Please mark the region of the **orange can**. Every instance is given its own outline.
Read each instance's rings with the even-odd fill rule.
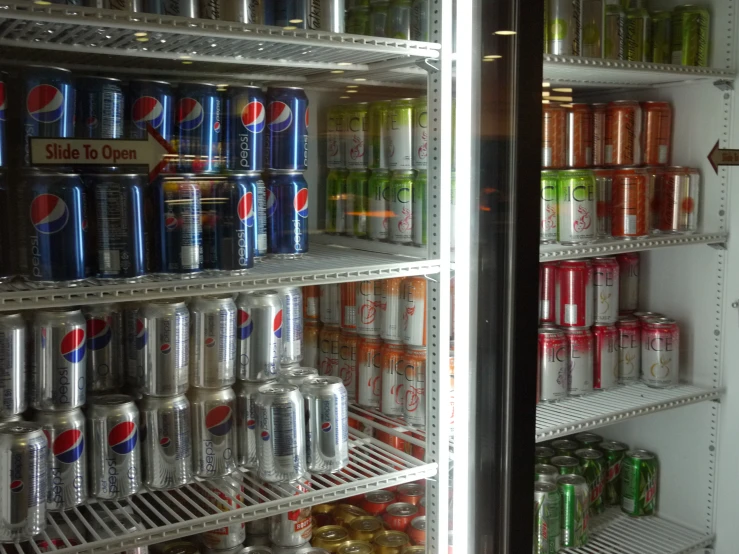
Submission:
[[[406,483],[398,487],[397,496],[398,502],[408,503],[417,506],[422,498],[425,496],[425,488],[423,485],[416,483]]]
[[[577,103],[567,110],[567,166],[573,168],[587,168],[593,165],[593,151],[594,133],[593,112],[589,104]]]
[[[361,337],[357,349],[357,404],[361,406],[369,408],[380,409],[381,391],[381,356],[382,342],[379,338],[367,337]]]
[[[665,166],[669,164],[671,151],[672,113],[671,105],[667,102],[648,101],[641,103],[642,116],[643,120],[642,127],[642,140],[643,164]]]
[[[303,316],[305,321],[318,321],[320,317],[320,292],[318,286],[302,286],[303,300]]]
[[[645,168],[648,178],[648,193],[650,201],[650,231],[655,231],[658,227],[661,215],[662,182],[666,168],[655,166],[650,166]]]
[[[388,506],[382,516],[385,523],[389,528],[398,531],[405,531],[408,527],[413,519],[417,517],[418,510],[416,506],[408,503],[403,503],[397,502]]]
[[[412,520],[406,531],[411,541],[415,545],[425,546],[426,542],[426,516],[419,516]]]
[[[566,161],[566,141],[567,119],[566,110],[558,105],[548,104],[544,104],[542,108],[543,115],[542,126],[542,169],[555,169],[565,167]]]
[[[420,460],[425,461],[425,447],[411,443],[411,455],[416,458]],[[412,432],[411,435],[414,438],[425,442],[425,435],[421,433],[417,432]]]
[[[396,497],[393,492],[385,490],[377,490],[365,494],[360,506],[364,510],[370,515],[374,516],[378,516],[384,513],[388,506],[396,502]]]
[[[357,349],[359,338],[355,332],[342,331],[339,338],[339,372],[338,376],[343,380],[347,393],[347,398],[348,402],[356,402],[357,394]]]
[[[403,370],[405,399],[403,407],[404,418],[408,424],[417,427],[425,427],[426,423],[426,366],[427,356],[425,348],[418,348],[408,346],[405,352],[403,362],[404,369]]]
[[[401,290],[404,280],[399,278],[381,280],[380,326],[380,335],[383,340],[390,341],[398,341],[402,340],[400,320],[401,300]]]
[[[319,365],[318,370],[321,375],[339,376],[339,341],[341,333],[339,326],[330,325],[326,325],[320,330],[319,337]]]
[[[603,103],[597,103],[592,105],[593,117],[593,165],[596,167],[604,165],[605,161],[605,148],[606,126],[606,108],[607,104]]]
[[[356,330],[356,283],[345,283],[341,284],[341,326],[342,330]]]
[[[401,310],[402,315],[403,335],[402,339],[405,345],[417,347],[425,347],[427,338],[426,333],[426,329],[427,319],[426,315],[427,285],[425,277],[419,276],[407,278],[404,282],[402,293]]]
[[[405,379],[403,375],[403,359],[405,352],[405,347],[399,343],[385,342],[381,349],[381,369],[382,373],[381,384],[381,412],[389,416],[402,417],[404,413],[405,390],[404,392]]]
[[[619,166],[636,166],[642,163],[641,143],[642,139],[642,111],[639,102],[623,100],[611,102],[607,105],[606,120],[605,164]]]
[[[645,237],[649,235],[650,223],[650,205],[648,191],[648,172],[642,168],[620,168],[613,171],[612,194],[612,237],[625,239]]]
[[[366,511],[360,507],[345,503],[336,505],[333,515],[335,522],[339,525],[348,527],[351,523],[351,522],[360,517],[368,515]]]
[[[305,321],[303,332],[303,342],[302,346],[303,358],[301,365],[305,367],[317,369],[320,367],[319,357],[320,359],[319,338],[321,326],[320,321]]]

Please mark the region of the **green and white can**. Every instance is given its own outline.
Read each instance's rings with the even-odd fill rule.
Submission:
[[[558,486],[561,496],[562,507],[561,512],[561,547],[568,548],[586,546],[588,539],[587,533],[589,513],[589,491],[587,483],[584,477],[577,475],[564,475],[558,479]]]
[[[549,44],[548,53],[558,55],[581,55],[580,30],[579,18],[581,7],[581,0],[550,0],[549,3],[548,34]]]
[[[671,33],[672,23],[672,12],[666,11],[654,11],[651,13],[652,23],[652,63],[668,64],[672,63],[672,37]]]
[[[561,544],[560,530],[561,498],[557,485],[545,482],[537,482],[534,486],[534,515],[535,519],[534,534],[534,554],[555,554],[560,550]]]
[[[327,144],[327,167],[331,169],[345,167],[344,152],[344,126],[345,110],[343,106],[333,106],[328,109],[326,138]]]
[[[428,151],[428,118],[427,97],[421,97],[413,101],[413,169],[425,171],[427,169]]]
[[[597,447],[604,453],[606,470],[606,476],[603,497],[606,505],[620,505],[621,501],[621,469],[624,456],[628,449],[627,445],[623,443],[615,441],[604,441]]]
[[[390,100],[369,103],[368,112],[368,123],[369,141],[368,164],[370,169],[389,169],[387,158],[387,150],[388,130],[389,126],[388,119],[390,111]]]
[[[413,169],[413,99],[408,98],[391,101],[387,122],[387,132],[386,152],[388,167],[392,170],[409,170]]]
[[[621,60],[625,59],[625,39],[626,13],[618,0],[607,0],[605,7],[604,51],[603,57],[607,59]]]
[[[627,11],[626,34],[626,60],[630,61],[645,62],[652,62],[652,25],[651,18],[648,11],[644,8],[634,8]]]
[[[346,205],[345,204],[347,180],[348,171],[342,169],[331,169],[328,175],[326,190],[326,216],[325,229],[327,233],[341,234],[345,232]]]
[[[389,227],[389,208],[390,174],[388,170],[372,170],[369,178],[368,185],[369,212],[368,215],[368,234],[370,239],[375,240],[387,240]]]
[[[652,453],[645,450],[633,450],[626,453],[621,466],[621,511],[632,517],[651,515],[655,513],[657,488],[658,470],[657,457]]]
[[[425,170],[417,172],[413,183],[412,196],[413,227],[412,230],[413,244],[417,246],[426,246],[427,242],[427,174]]]
[[[402,170],[391,172],[389,196],[389,206],[390,216],[388,238],[391,242],[402,244],[410,244],[413,239],[413,197],[414,171],[410,170]]]
[[[707,67],[709,62],[710,15],[707,9],[699,6],[689,5],[675,7],[672,16],[672,63],[681,65]]]
[[[368,166],[368,157],[366,154],[366,145],[368,141],[368,103],[360,103],[351,105],[345,107],[345,120],[346,124],[344,136],[345,153],[344,157],[347,169],[351,170],[356,169],[366,169]]]
[[[605,509],[604,502],[602,496],[604,487],[605,467],[603,454],[599,451],[593,448],[584,448],[576,451],[576,455],[580,462],[583,477],[586,479],[590,492],[590,514],[595,515],[603,513]]]
[[[545,482],[555,484],[557,483],[557,480],[560,475],[558,469],[554,466],[547,464],[535,464],[535,482]]]
[[[346,220],[345,233],[359,238],[363,238],[367,236],[368,191],[369,170],[351,170],[348,175],[346,189]]]

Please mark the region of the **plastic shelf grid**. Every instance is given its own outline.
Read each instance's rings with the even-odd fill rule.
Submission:
[[[0,554],[16,552],[40,554],[39,543],[45,542],[47,550],[63,553],[117,552],[182,536],[191,535],[230,524],[258,519],[298,508],[331,501],[377,489],[431,477],[436,474],[436,464],[427,464],[387,446],[358,432],[351,432],[350,437],[350,465],[342,471],[331,475],[309,475],[299,483],[281,484],[265,484],[248,471],[240,470],[223,480],[195,482],[175,490],[165,491],[146,491],[120,501],[110,502],[91,501],[84,505],[65,512],[47,515],[47,531],[35,537],[35,542],[0,546]]]
[[[395,255],[363,251],[312,243],[309,253],[303,258],[292,260],[269,260],[258,263],[244,276],[200,277],[185,279],[170,279],[151,277],[136,283],[102,284],[91,280],[80,286],[52,288],[35,286],[31,283],[17,281],[0,285],[0,311],[23,309],[70,306],[110,302],[147,301],[158,299],[268,289],[280,286],[301,286],[439,273],[439,261],[430,261]]]
[[[611,255],[623,252],[643,251],[658,248],[695,244],[707,244],[723,246],[728,239],[728,233],[712,233],[710,234],[675,235],[660,235],[638,240],[603,240],[583,245],[567,246],[556,244],[550,244],[540,245],[540,260],[544,261],[573,259],[596,256]]]
[[[540,442],[561,436],[605,426],[624,420],[685,405],[719,398],[721,391],[717,389],[708,389],[687,385],[679,385],[671,388],[661,389],[651,388],[641,383],[625,386],[621,386],[612,390],[597,392],[580,397],[571,397],[559,402],[538,404],[536,410],[536,441]]]

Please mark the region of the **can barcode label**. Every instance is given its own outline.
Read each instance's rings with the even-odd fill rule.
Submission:
[[[564,309],[564,321],[566,324],[577,325],[577,304],[565,304]]]
[[[624,223],[624,230],[625,234],[629,235],[633,235],[637,233],[637,215],[626,215]]]
[[[625,512],[629,513],[633,513],[634,509],[634,499],[628,498],[622,498],[622,508]]]
[[[181,267],[184,269],[200,269],[200,245],[181,246]]]
[[[120,272],[120,251],[116,250],[101,250],[98,252],[99,260],[99,266],[102,272],[107,273],[109,272],[114,273]]]
[[[289,342],[283,340],[283,355],[287,357],[294,355],[298,355],[302,354],[302,341],[298,339],[293,339]]]
[[[263,235],[259,233],[257,242],[258,244],[258,250],[260,254],[262,253],[266,253],[267,251],[267,238],[266,234]]]
[[[289,458],[291,464],[297,453],[296,451],[297,441],[295,436],[296,430],[295,412],[292,405],[286,404],[284,405],[272,406],[272,414],[274,449],[274,453],[275,457],[284,457]]]

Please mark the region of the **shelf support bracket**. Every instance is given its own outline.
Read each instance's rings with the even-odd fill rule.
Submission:
[[[438,73],[439,69],[440,60],[431,58],[424,58],[426,59],[416,60],[416,66],[422,69],[430,74],[433,73]]]
[[[726,92],[733,91],[734,89],[732,81],[728,80],[721,79],[713,82],[714,86],[721,91]]]
[[[708,243],[709,246],[714,249],[724,251],[728,248],[727,247],[725,242],[721,242],[717,243]]]

